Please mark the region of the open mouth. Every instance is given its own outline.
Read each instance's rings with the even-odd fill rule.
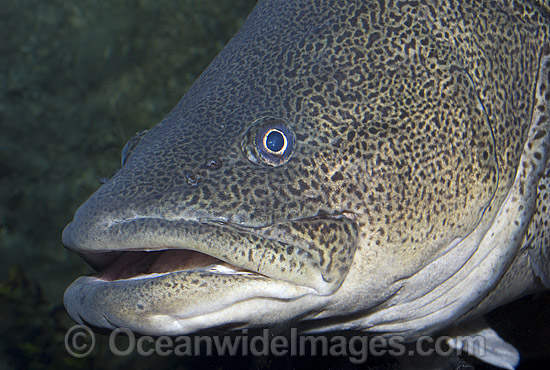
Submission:
[[[140,278],[161,274],[181,271],[202,270],[208,270],[227,274],[248,273],[252,274],[252,271],[232,265],[219,259],[197,251],[176,249],[165,249],[167,250],[149,251],[136,251],[114,252],[96,253],[81,253],[82,257],[86,260],[89,261],[99,257],[103,259],[113,259],[114,261],[103,268],[95,264],[99,272],[92,276],[105,281],[112,281],[125,279]]]
[[[287,307],[287,303],[302,299],[320,302],[339,288],[349,269],[355,250],[357,231],[354,221],[347,217],[335,216],[322,216],[253,228],[217,222],[203,222],[141,217],[128,218],[121,221],[91,221],[77,214],[74,221],[67,226],[63,234],[63,244],[78,254],[98,271],[95,275],[79,277],[67,288],[63,300],[68,313],[75,321],[105,328],[130,327],[139,332],[163,334],[169,333],[180,334],[229,323],[246,323],[256,319],[258,324],[296,316]],[[296,310],[302,310],[298,304]]]
[[[114,260],[95,275],[79,277],[65,290],[64,303],[68,313],[76,322],[98,328],[113,329],[119,327],[124,327],[140,333],[159,335],[172,335],[190,333],[210,327],[237,327],[251,320],[250,312],[260,313],[257,320],[262,320],[270,313],[278,318],[279,312],[287,312],[281,309],[286,303],[308,296],[319,296],[317,291],[304,285],[271,277],[242,268],[200,252],[182,249],[167,249],[151,251],[95,252],[81,253],[85,259]]]
[[[338,216],[322,216],[277,224],[259,228],[244,227],[220,222],[204,222],[137,217],[116,221],[82,225],[78,217],[65,228],[62,241],[70,249],[78,253],[99,272],[94,277],[107,282],[125,279],[143,278],[148,275],[197,271],[219,274],[249,275],[283,281],[312,289],[320,295],[332,294],[339,287],[349,268],[355,249],[356,231],[354,223],[349,217]]]

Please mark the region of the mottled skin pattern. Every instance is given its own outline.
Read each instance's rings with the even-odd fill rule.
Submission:
[[[295,319],[313,320],[312,327],[370,329],[387,333],[402,332],[410,337],[439,330],[460,318],[480,313],[548,283],[548,115],[548,75],[543,64],[548,58],[549,29],[548,2],[506,1],[260,1],[241,30],[212,63],[163,122],[132,142],[124,153],[124,167],[80,208],[63,235],[65,245],[79,252],[183,248],[199,251],[251,272],[226,275],[196,270],[146,279],[101,283],[88,280],[70,287],[65,300],[72,317],[106,327],[127,325],[143,332],[184,333],[206,327],[193,317],[202,316],[215,324],[264,325]],[[274,166],[262,162],[254,148],[257,120],[270,116],[288,125],[297,140],[288,162]],[[472,279],[475,293],[449,294],[460,274]],[[515,288],[501,290],[487,302],[489,291],[506,281],[506,269]],[[106,264],[101,253],[83,256],[100,267]],[[477,261],[492,261],[490,267],[477,268]],[[171,315],[191,320],[177,324]],[[215,315],[222,307],[225,321]],[[227,302],[242,302],[230,309]],[[405,308],[392,313],[391,306]]]

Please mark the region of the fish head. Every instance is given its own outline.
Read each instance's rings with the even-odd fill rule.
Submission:
[[[81,206],[63,233],[63,243],[95,267],[99,273],[77,279],[65,292],[65,304],[72,319],[105,328],[126,327],[147,334],[182,334],[215,327],[235,328],[268,325],[297,320],[343,328],[363,328],[376,325],[382,320],[357,323],[357,317],[426,295],[460,269],[490,227],[514,179],[498,167],[499,154],[494,131],[473,80],[446,36],[435,31],[413,7],[404,10],[399,37],[391,36],[390,25],[377,23],[367,6],[378,2],[351,2],[345,9],[336,4],[315,9],[309,2],[260,2],[239,32],[211,64],[167,117],[153,128],[132,138],[123,151],[121,169]],[[462,242],[467,253],[450,257]],[[421,270],[425,272],[421,281],[411,281]]]

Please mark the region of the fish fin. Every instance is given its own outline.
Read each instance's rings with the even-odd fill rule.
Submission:
[[[457,350],[459,353],[464,352],[494,366],[510,370],[514,370],[519,362],[520,356],[518,350],[512,345],[504,340],[492,329],[488,325],[485,319],[481,317],[455,327],[451,331],[451,337],[447,342],[449,346]]]

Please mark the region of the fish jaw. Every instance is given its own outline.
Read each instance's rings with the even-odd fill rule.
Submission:
[[[354,220],[341,215],[317,217],[256,228],[248,228],[220,222],[172,220],[140,217],[98,224],[89,232],[89,224],[80,222],[89,219],[83,210],[77,213],[75,220],[65,228],[62,241],[70,249],[78,253],[99,271],[96,275],[79,277],[65,292],[64,302],[68,312],[75,321],[110,329],[121,326],[149,334],[184,334],[223,325],[268,325],[292,319],[323,306],[340,287],[351,264],[357,235]],[[297,230],[307,235],[307,228],[326,229],[330,224],[330,235],[338,249],[333,252],[343,252],[350,256],[344,262],[323,254],[315,248],[317,241],[303,237]]]
[[[140,333],[154,335],[180,335],[223,326],[230,329],[271,324],[291,319],[294,312],[300,305],[295,302],[302,298],[316,294],[312,289],[250,273],[238,273],[224,269],[219,266],[210,266],[209,268],[143,276],[137,278],[117,280],[109,282],[93,276],[80,277],[68,287],[64,295],[65,306],[71,318],[77,322],[107,329],[124,327]]]

